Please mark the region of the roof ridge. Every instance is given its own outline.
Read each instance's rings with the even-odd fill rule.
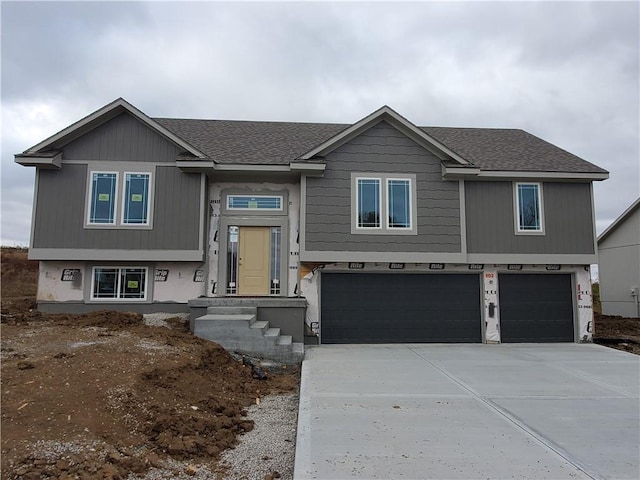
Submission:
[[[149,117],[157,121],[167,120],[188,121],[215,122],[228,122],[243,123],[266,124],[298,125],[322,125],[343,126],[352,125],[348,123],[332,122],[309,122],[289,121],[267,120],[248,120],[226,119],[212,119],[190,118],[159,117],[158,117]]]

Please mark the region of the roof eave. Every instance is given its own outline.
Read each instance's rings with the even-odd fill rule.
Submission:
[[[62,152],[53,152],[49,154],[44,155],[40,154],[16,154],[14,160],[17,163],[23,166],[47,169],[60,169],[62,160]]]
[[[506,180],[507,179],[522,179],[557,180],[570,181],[602,181],[609,178],[609,172],[564,172],[542,171],[495,170],[484,170],[480,168],[469,168],[443,165],[443,178],[448,180],[465,179],[475,179],[479,180],[498,179]]]

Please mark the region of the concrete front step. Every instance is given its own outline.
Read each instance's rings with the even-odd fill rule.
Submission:
[[[255,308],[247,307],[210,307],[207,314],[195,319],[193,332],[196,336],[216,342],[228,350],[253,356],[258,356],[288,364],[300,364],[304,357],[304,349],[302,344],[293,344],[291,335],[281,335],[281,328],[269,328],[269,321],[257,321]]]
[[[245,306],[217,306],[213,307],[207,307],[207,314],[219,314],[223,315],[232,314],[252,314],[257,316],[257,307]]]

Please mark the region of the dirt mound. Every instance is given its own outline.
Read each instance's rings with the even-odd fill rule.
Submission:
[[[203,468],[222,476],[216,462],[220,453],[235,446],[239,436],[253,428],[253,423],[246,415],[246,408],[265,395],[298,389],[299,369],[282,368],[273,372],[265,382],[253,378],[251,370],[216,344],[191,336],[180,319],[166,322],[171,328],[144,325],[140,314],[103,311],[80,315],[48,314],[28,310],[33,307],[35,286],[17,288],[12,282],[24,286],[36,279],[33,263],[26,260],[26,251],[17,249],[2,250],[2,344],[1,479],[82,478],[124,479],[130,474],[141,474],[150,469],[159,469],[161,478],[188,478]]]
[[[594,342],[603,345],[633,353],[640,355],[640,318],[628,318],[617,316],[610,316],[594,313],[595,332],[594,333]]]

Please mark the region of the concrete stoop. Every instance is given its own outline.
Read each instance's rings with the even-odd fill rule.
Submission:
[[[280,328],[270,328],[268,321],[257,321],[257,307],[207,307],[207,314],[195,319],[193,333],[198,337],[213,341],[221,345],[227,350],[239,353],[263,358],[286,364],[300,364],[304,357],[304,344],[293,342],[291,335],[281,335]]]

